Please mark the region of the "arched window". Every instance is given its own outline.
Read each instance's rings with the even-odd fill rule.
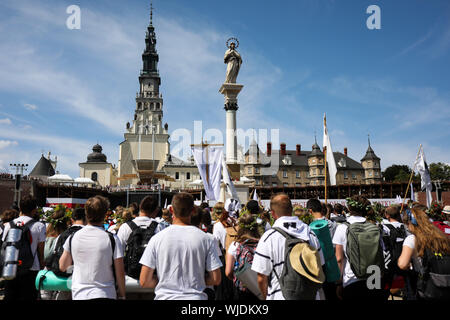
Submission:
[[[96,181],[98,180],[98,176],[97,172],[93,172],[91,175],[91,180]]]

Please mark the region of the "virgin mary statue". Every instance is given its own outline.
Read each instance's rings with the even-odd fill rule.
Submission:
[[[240,67],[242,63],[242,59],[240,55],[235,49],[236,46],[234,42],[231,42],[228,48],[229,48],[225,53],[224,59],[224,63],[228,64],[227,65],[227,69],[225,83],[236,83],[236,79],[240,69]]]

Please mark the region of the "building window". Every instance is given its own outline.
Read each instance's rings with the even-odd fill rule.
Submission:
[[[348,179],[348,173],[344,171],[344,179]]]
[[[191,179],[191,175],[190,172],[186,172],[186,179],[189,180]]]
[[[283,183],[283,187],[288,187],[288,183]]]
[[[287,178],[288,176],[288,175],[287,171],[283,171],[283,178]]]
[[[355,173],[352,173],[352,176],[353,180],[356,180],[357,178]]]
[[[247,171],[249,175],[250,174],[252,173],[252,168],[250,167],[249,166]]]
[[[369,177],[372,177],[372,172],[369,172]]]
[[[297,187],[301,187],[301,183],[296,183],[295,186]]]
[[[98,180],[98,176],[97,172],[93,172],[91,175],[91,180],[96,181]]]
[[[259,168],[257,167],[255,167],[255,173],[258,174],[259,174]]]
[[[300,171],[296,171],[296,178],[300,178]]]
[[[275,182],[273,182],[272,185],[272,187],[276,187],[279,185]]]
[[[179,180],[179,172],[176,172],[175,175],[175,179],[178,180]]]

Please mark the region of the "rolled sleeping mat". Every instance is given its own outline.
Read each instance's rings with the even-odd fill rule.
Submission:
[[[323,220],[316,220],[310,223],[309,228],[315,233],[319,240],[321,246],[325,261],[324,271],[326,276],[326,282],[334,282],[340,280],[340,270],[336,260],[335,251],[332,242],[327,220],[321,219]]]
[[[40,290],[53,291],[71,291],[72,279],[71,277],[67,278],[56,276],[52,271],[48,270],[41,270],[38,274],[35,281],[35,285],[36,289]],[[139,280],[137,280],[128,276],[125,276],[125,280],[126,292],[144,293],[149,292],[154,292],[154,288],[142,288],[139,284]]]
[[[53,291],[71,291],[72,280],[71,277],[68,278],[56,276],[52,271],[48,270],[40,270],[37,276],[35,281],[35,285],[36,289],[40,290]]]

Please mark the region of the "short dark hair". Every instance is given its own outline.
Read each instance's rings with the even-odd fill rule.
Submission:
[[[179,193],[175,194],[172,200],[172,206],[175,216],[183,218],[188,217],[190,216],[194,207],[194,201],[192,195],[188,193],[180,192],[182,193]]]
[[[206,202],[202,202],[200,205],[200,206],[202,209],[209,208],[209,204]]]
[[[19,205],[20,211],[24,214],[28,215],[32,213],[32,211],[36,209],[37,207],[37,203],[36,199],[33,196],[29,195],[25,195],[20,201]]]
[[[341,215],[344,209],[344,208],[340,203],[336,203],[334,206],[334,211],[337,215]]]
[[[198,206],[194,206],[195,209],[192,215],[191,214],[191,219],[190,224],[193,226],[199,226],[202,221],[204,212],[202,208]]]
[[[203,209],[202,221],[200,222],[206,226],[207,226],[211,225],[212,221],[211,215],[209,209]]]
[[[145,197],[144,197],[140,203],[139,208],[140,211],[145,213],[146,214],[150,215],[151,214],[158,208],[158,200],[156,196],[153,196],[149,195]]]
[[[249,202],[248,200],[246,207],[250,213],[255,215],[259,214],[261,210],[257,201],[255,200],[250,200]]]
[[[293,211],[292,203],[287,194],[281,192],[272,196],[270,202],[270,209],[274,211],[277,216],[291,216]]]
[[[86,218],[86,216],[85,209],[80,207],[78,208],[76,208],[72,213],[72,214],[71,218],[75,221],[83,220],[83,222]]]
[[[387,215],[392,219],[396,220],[400,222],[402,221],[401,218],[401,214],[400,209],[401,211],[401,206],[399,205],[392,205],[394,206],[390,206],[385,209],[385,215]]]
[[[109,208],[109,200],[102,196],[98,195],[93,197],[92,197],[87,200],[85,206],[86,218],[89,223],[99,223],[104,221],[106,216],[106,214]]]
[[[307,209],[311,209],[314,212],[321,212],[322,214],[322,204],[318,199],[312,198],[307,201],[306,207]]]

